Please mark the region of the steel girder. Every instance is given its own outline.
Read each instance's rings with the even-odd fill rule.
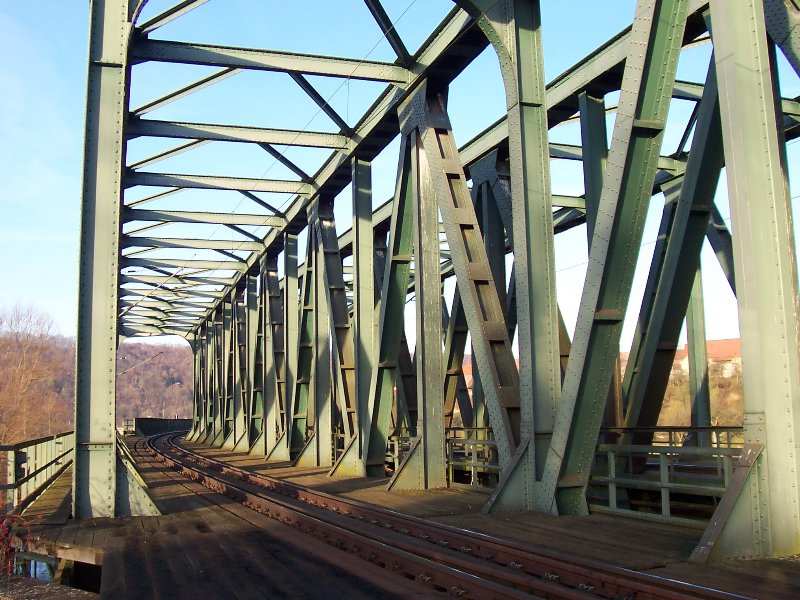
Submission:
[[[783,127],[777,111],[777,78],[774,48],[767,39],[762,1],[753,0],[731,3],[712,0],[711,5],[716,72],[720,89],[720,115],[734,237],[733,241],[744,372],[745,417],[745,442],[765,444],[765,451],[737,503],[720,543],[723,555],[776,556],[795,554],[800,550],[800,503],[798,499],[798,436],[800,432],[800,356],[797,276]]]

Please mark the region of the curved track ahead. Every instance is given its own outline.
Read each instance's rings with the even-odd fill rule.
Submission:
[[[623,600],[703,598],[733,600],[743,597],[550,551],[544,551],[489,536],[428,521],[338,496],[327,494],[271,477],[246,471],[181,448],[174,441],[183,434],[158,435],[138,442],[135,451],[148,453],[162,463],[211,489],[252,509],[300,530],[352,555],[424,584],[433,590],[464,598],[523,598],[538,597],[571,599],[602,598]]]

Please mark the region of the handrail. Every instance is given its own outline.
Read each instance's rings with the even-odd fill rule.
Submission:
[[[0,452],[7,451],[14,451],[19,450],[51,440],[55,440],[67,436],[72,435],[74,431],[67,431],[56,434],[10,444],[0,445]]]
[[[623,445],[609,444],[599,444],[597,448],[595,470],[590,479],[590,485],[606,487],[608,506],[592,504],[590,509],[617,512],[633,515],[641,513],[618,506],[617,489],[637,490],[660,492],[660,514],[648,514],[649,518],[686,522],[686,519],[677,519],[671,515],[670,493],[683,493],[702,496],[722,497],[734,472],[734,465],[742,454],[742,449],[729,447],[642,445],[627,444]],[[682,463],[672,462],[694,456],[701,465],[708,465],[714,470],[712,478],[700,481],[676,469]],[[658,459],[658,475],[645,469],[640,474],[633,467],[637,460],[641,470],[653,457]],[[624,469],[627,462],[629,471],[621,473],[617,472]],[[605,460],[600,460],[600,456],[605,456]]]
[[[5,496],[5,512],[9,513],[20,510],[31,501],[71,463],[74,449],[74,432],[63,432],[57,434],[0,446],[0,453],[5,453],[5,473],[0,473],[3,481],[0,485],[0,490]]]

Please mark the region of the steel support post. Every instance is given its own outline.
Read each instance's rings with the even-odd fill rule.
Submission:
[[[203,329],[201,325],[196,336],[192,336],[191,341],[191,345],[193,356],[193,389],[192,426],[186,438],[193,441],[197,436],[202,427],[203,419],[203,390],[202,381],[204,372],[203,367]]]
[[[723,158],[716,77],[713,69],[709,72],[697,115],[697,122],[684,178],[672,182],[665,187],[666,202],[657,245],[655,249],[628,364],[623,384],[623,396],[626,409],[625,425],[629,427],[654,427],[657,423],[673,363],[682,324],[688,308],[691,292],[700,262],[700,252],[709,227],[709,222]],[[648,444],[652,442],[652,433],[633,437],[625,436],[620,443]]]
[[[229,439],[233,434],[234,430],[236,370],[236,362],[235,358],[236,348],[236,299],[237,291],[234,287],[223,302],[222,341],[223,370],[221,403],[222,409],[222,428],[213,444],[218,447],[231,446]]]
[[[263,442],[263,452],[266,456],[276,447],[280,434],[283,429],[285,368],[282,298],[278,278],[278,252],[272,251],[265,255],[262,265],[262,286],[261,293],[264,305],[264,312],[262,316],[264,323],[263,367],[264,425],[262,438]]]
[[[467,188],[465,174],[459,159],[446,110],[446,94],[422,84],[401,110],[401,130],[407,135],[416,131],[419,137],[420,188],[422,193],[431,193],[440,211],[467,323],[471,334],[496,441],[501,468],[509,467],[516,456],[521,440],[521,415],[519,401],[519,376],[511,349],[504,312],[494,281],[471,197]],[[442,379],[435,389],[428,380],[425,392],[430,396],[434,392],[438,395],[436,408],[425,407],[423,421],[436,417],[441,421]],[[431,399],[419,397],[422,389],[418,379],[423,376],[420,364],[428,361],[420,352],[419,337],[416,355],[419,399],[423,405]],[[437,465],[438,439],[430,441],[430,450],[425,457],[429,471]],[[415,285],[419,303],[420,283],[426,275],[418,258]],[[438,331],[439,337],[435,339],[437,354],[441,358],[441,330],[429,321],[425,332]],[[437,256],[436,275],[437,315],[439,310],[438,225],[435,232]],[[427,435],[438,436],[437,430],[428,430]],[[425,427],[442,427],[442,423],[434,423]],[[433,346],[434,340],[423,340]]]
[[[709,388],[709,375],[706,342],[704,306],[701,269],[699,266],[696,272],[686,315],[686,319],[689,353],[689,388],[691,403],[691,427],[711,427],[711,412]],[[699,432],[692,442],[696,445],[706,447],[711,446],[711,437],[710,432]]]
[[[374,262],[375,246],[372,218],[371,162],[355,157],[352,161],[353,267],[353,289],[351,333],[354,373],[355,429],[350,436],[345,438],[343,450],[330,474],[362,476],[366,474],[364,463],[366,435],[364,429],[369,427],[369,398],[374,356],[376,352],[375,335],[375,266]]]
[[[765,443],[765,450],[737,502],[716,547],[722,556],[785,556],[800,553],[800,503],[798,496],[800,469],[800,372],[797,273],[783,134],[776,109],[777,72],[770,66],[771,50],[766,40],[763,0],[710,1],[723,137],[732,223],[743,364],[745,443]]]
[[[325,325],[325,335],[330,335],[334,351],[331,356],[335,374],[333,385],[335,389],[341,429],[345,441],[351,440],[358,428],[356,398],[356,381],[354,339],[346,293],[343,265],[339,248],[333,209],[333,197],[321,197],[316,203],[317,211],[313,224],[316,234],[318,250],[318,305],[324,303],[320,310],[326,310],[324,319],[318,319],[318,322]],[[321,330],[317,336],[324,335]]]
[[[234,452],[248,452],[253,443],[259,434],[262,423],[260,417],[254,417],[254,409],[255,357],[258,328],[259,309],[258,304],[258,276],[252,273],[247,273],[244,278],[244,287],[237,315],[240,320],[237,324],[237,372],[239,389],[237,396],[240,400],[240,404],[235,422],[236,429],[234,437],[235,441]]]
[[[298,333],[296,344],[297,366],[293,398],[287,413],[290,418],[290,425],[287,430],[289,442],[288,446],[291,458],[295,461],[303,453],[315,431],[315,404],[314,389],[316,329],[316,320],[314,314],[316,306],[316,293],[317,247],[316,232],[313,226],[307,228],[307,249],[301,288]]]
[[[612,376],[612,367],[619,353],[619,341],[652,188],[686,20],[688,0],[639,0],[632,28],[613,139],[589,256],[590,260],[560,403],[537,502],[540,510],[565,514],[587,513],[585,493],[604,406]]]
[[[578,95],[580,115],[581,133],[582,164],[584,176],[584,195],[586,206],[587,237],[590,249],[603,187],[603,179],[608,155],[605,107],[604,99],[591,96],[585,91]]]
[[[366,449],[365,468],[368,475],[383,475],[388,436],[390,431],[398,357],[404,326],[404,312],[408,289],[413,248],[413,209],[417,192],[417,163],[415,133],[408,137],[402,136],[399,163],[390,229],[386,264],[381,287],[378,348],[378,361],[373,369],[370,384],[370,423],[368,438],[363,441]]]
[[[282,415],[281,434],[274,448],[268,449],[268,458],[277,461],[285,461],[290,459],[290,435],[292,424],[292,409],[294,405],[297,365],[297,354],[299,311],[298,269],[298,241],[296,232],[286,232],[283,237],[283,270],[284,274],[283,283],[283,340],[285,368],[285,381],[283,385],[283,407],[284,411]]]
[[[75,465],[73,479],[73,515],[78,518],[113,517],[116,511],[116,459],[115,402],[118,296],[120,213],[126,147],[123,136],[129,74],[127,51],[131,27],[128,0],[95,0],[90,6],[88,83],[83,173],[78,314],[75,422]]]
[[[526,442],[519,456],[515,456],[512,467],[500,452],[504,473],[490,504],[496,508],[533,508],[537,475],[542,469],[544,456],[550,441],[555,410],[561,391],[559,360],[558,315],[555,284],[552,205],[550,199],[550,177],[547,115],[541,34],[540,4],[538,0],[506,0],[502,2],[476,2],[477,7],[484,11],[478,22],[496,49],[506,90],[511,189],[514,217],[513,223],[519,351],[519,391],[520,435]],[[493,385],[481,375],[484,393]]]
[[[359,458],[364,456],[363,431],[368,426],[369,389],[376,347],[374,334],[375,316],[374,237],[372,221],[372,197],[371,166],[369,162],[355,157],[352,162],[352,198],[354,243],[353,248],[353,333],[355,356],[355,389],[358,429],[355,433],[358,437]]]
[[[583,92],[578,95],[581,130],[582,164],[584,176],[584,194],[586,209],[587,243],[590,249],[601,196],[608,152],[605,104],[603,97],[598,98]],[[603,426],[616,427],[622,424],[623,416],[621,402],[620,362],[618,357],[615,362],[612,380],[603,415]],[[567,370],[562,351],[562,374]],[[560,317],[560,333],[564,328],[563,321]],[[565,333],[561,333],[562,347]]]
[[[422,139],[427,132],[417,130],[418,122],[404,120],[401,112],[401,132],[408,138],[417,177],[411,184],[419,191],[414,203],[413,219],[414,231],[414,283],[416,318],[416,343],[415,356],[417,380],[417,399],[419,403],[417,435],[411,449],[398,467],[390,485],[391,489],[422,489],[447,487],[443,406],[444,390],[444,364],[442,352],[442,307],[437,199],[431,164]]]
[[[333,407],[333,389],[331,337],[336,344],[335,324],[332,320],[330,297],[331,291],[328,286],[327,262],[331,259],[342,267],[337,246],[334,257],[330,253],[330,244],[326,244],[323,236],[332,233],[335,241],[335,226],[332,219],[332,199],[322,197],[312,206],[308,237],[312,239],[311,230],[315,230],[314,242],[309,249],[308,265],[312,251],[314,255],[312,272],[306,271],[304,278],[310,280],[313,307],[311,314],[313,321],[311,332],[311,378],[307,408],[307,420],[311,429],[309,442],[294,463],[298,466],[331,466],[333,462],[333,436],[334,430]],[[349,334],[349,325],[345,319],[344,327],[340,327],[339,336]],[[324,212],[329,223],[322,223]],[[342,282],[341,284],[341,296],[345,295]],[[352,366],[349,373],[352,377]]]
[[[225,372],[224,318],[226,302],[222,301],[214,312],[213,321],[213,380],[211,404],[212,410],[213,424],[204,443],[214,444],[218,438],[222,436],[224,415],[225,389]]]
[[[249,454],[265,455],[266,449],[265,412],[264,391],[266,387],[265,354],[265,349],[267,342],[267,329],[270,323],[268,318],[269,306],[269,299],[266,287],[267,271],[267,259],[266,254],[259,262],[259,270],[256,278],[257,284],[256,296],[257,306],[256,311],[255,338],[253,348],[252,392],[250,421],[248,425],[248,436],[249,446],[248,450]],[[271,351],[271,331],[269,332],[270,349]],[[272,359],[269,366],[274,367]]]

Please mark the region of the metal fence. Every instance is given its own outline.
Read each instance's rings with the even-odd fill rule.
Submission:
[[[652,444],[599,444],[590,484],[596,491],[605,490],[602,499],[595,497],[591,509],[642,514],[641,508],[631,512],[633,502],[631,494],[644,494],[651,506],[646,511],[651,518],[686,522],[684,518],[674,516],[675,496],[681,498],[680,504],[695,502],[704,503],[700,498],[706,498],[709,510],[715,507],[727,488],[742,449],[742,428],[699,428],[707,431],[699,431],[688,428],[660,428],[662,431],[648,430],[647,434],[654,434]]]
[[[74,435],[72,431],[9,445],[0,445],[0,491],[4,496],[2,505],[6,513],[21,510],[29,503],[73,461]]]

